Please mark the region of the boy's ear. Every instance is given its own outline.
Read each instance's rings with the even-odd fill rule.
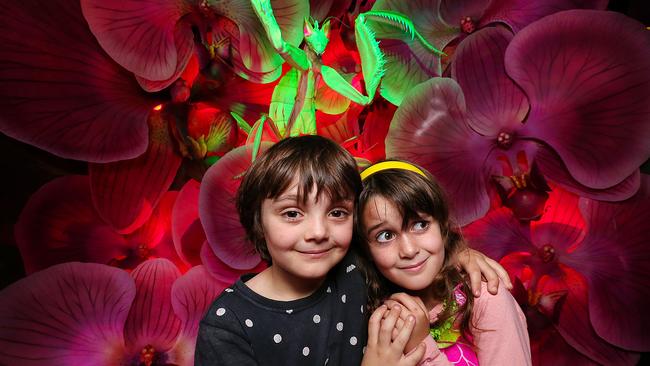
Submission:
[[[330,20],[328,20],[323,24],[322,29],[322,30],[325,35],[325,36],[329,38],[330,22]]]
[[[310,36],[313,32],[313,28],[310,23],[309,20],[310,19],[305,18],[304,22],[304,26],[303,31],[305,37]]]

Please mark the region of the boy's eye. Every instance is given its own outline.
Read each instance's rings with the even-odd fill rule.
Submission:
[[[294,210],[288,210],[283,212],[282,211],[282,216],[283,216],[289,219],[296,219],[300,217],[301,215],[302,214],[298,211]]]
[[[377,242],[382,243],[384,243],[392,240],[395,236],[395,234],[389,231],[382,231],[378,233],[375,238]]]
[[[417,232],[418,231],[425,231],[429,226],[429,222],[427,221],[418,221],[414,223],[412,227],[412,230]]]

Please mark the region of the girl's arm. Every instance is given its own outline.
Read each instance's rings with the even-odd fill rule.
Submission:
[[[512,285],[506,270],[497,262],[478,251],[468,248],[457,254],[455,259],[459,268],[465,271],[469,275],[472,290],[475,296],[479,297],[481,293],[482,283],[482,278],[486,278],[489,293],[496,295],[499,288],[499,281],[503,282],[507,289],[512,289]]]
[[[531,352],[525,316],[511,294],[500,286],[497,295],[490,295],[483,284],[482,295],[475,300],[472,318],[473,322],[479,330],[474,330],[474,339],[480,364],[484,366],[497,365],[531,365]]]

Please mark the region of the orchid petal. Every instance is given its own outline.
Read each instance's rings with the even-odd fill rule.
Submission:
[[[328,16],[336,17],[343,16],[350,8],[354,0],[310,0],[310,13],[312,17],[322,23]]]
[[[506,74],[504,68],[504,55],[509,42],[513,36],[509,31],[499,27],[489,27],[470,35],[461,42],[456,51],[452,71],[452,77],[457,81],[464,92],[468,107],[468,120],[471,127],[480,134],[495,137],[504,129],[511,134],[520,127],[528,111],[529,107],[526,97],[519,88]]]
[[[646,31],[641,23],[617,13],[585,10],[572,10],[551,15],[527,27],[515,36],[506,53],[506,71],[524,89],[531,103],[530,117],[521,133],[543,140],[557,152],[574,178],[582,184],[599,189],[610,187],[619,183],[632,174],[650,155],[650,124],[647,117],[650,113],[650,38],[637,36]]]
[[[159,258],[165,258],[171,261],[181,270],[187,270],[187,264],[181,259],[174,246],[171,230],[172,222],[172,210],[178,199],[179,193],[174,191],[168,191],[162,197],[146,223],[133,233],[127,236],[132,248],[140,257],[138,260],[154,257]],[[140,252],[140,248],[144,248],[145,252]]]
[[[406,93],[418,84],[436,76],[441,76],[440,63],[440,57],[424,48],[420,43],[415,40],[410,40],[406,42],[398,40],[381,40],[380,46],[385,56],[385,73],[381,83],[380,94],[387,100],[393,104],[399,106],[402,102]]]
[[[124,335],[129,354],[139,354],[141,349],[150,344],[158,351],[166,351],[172,348],[180,332],[181,322],[172,309],[171,291],[173,283],[180,277],[180,273],[173,263],[166,259],[151,259],[140,264],[131,274],[136,286],[136,296],[128,315],[124,329]]]
[[[512,214],[508,208],[503,207],[498,209],[490,211],[487,215],[480,219],[463,228],[463,234],[471,247],[498,261],[508,254],[522,252],[536,254],[536,249],[532,242],[530,230],[523,224],[518,221]]]
[[[150,80],[136,74],[136,80],[143,89],[148,92],[156,92],[165,89],[177,80],[185,71],[191,59],[194,46],[192,42],[187,41],[193,38],[192,28],[185,26],[177,25],[174,32],[174,37],[177,48],[177,56],[178,62],[172,75],[166,79],[162,80]]]
[[[135,295],[135,286],[126,271],[105,265],[80,263],[66,263],[51,267],[12,284],[0,293],[0,365],[51,365],[55,366],[78,365],[83,366],[121,364],[124,346],[122,332],[129,309]]]
[[[194,180],[189,180],[182,188],[174,205],[172,215],[172,227],[171,227],[174,245],[178,254],[182,260],[191,265],[196,265],[201,263],[200,255],[201,247],[206,238],[205,233],[199,219],[199,214],[198,210],[199,204],[199,195],[200,183]]]
[[[604,10],[607,6],[608,0],[550,0],[536,1],[532,2],[528,0],[500,0],[498,1],[491,1],[490,6],[486,9],[480,22],[481,26],[496,22],[505,23],[516,33],[529,24],[546,16],[563,10],[576,9],[593,9]]]
[[[556,327],[560,333],[569,344],[588,357],[603,365],[636,365],[639,358],[638,354],[623,350],[610,344],[596,334],[589,317],[587,285],[584,278],[577,272],[569,268],[564,268],[564,275],[561,286],[568,290],[567,296],[560,308],[558,323]],[[544,292],[552,291],[552,285],[546,284],[545,288],[539,289]],[[616,307],[619,312],[628,312],[621,310],[620,306]],[[588,293],[591,299],[591,286]],[[615,326],[620,328],[620,323]]]
[[[395,113],[386,140],[386,157],[397,157],[420,164],[435,176],[446,191],[454,205],[452,212],[461,226],[484,216],[490,205],[487,189],[487,180],[492,168],[483,164],[490,148],[489,142],[473,132],[465,122],[465,103],[463,94],[458,84],[450,78],[433,78],[428,81],[418,85],[410,92]]]
[[[141,77],[151,80],[165,80],[171,78],[177,68],[177,65],[188,61],[179,59],[179,50],[191,49],[193,40],[190,33],[185,32],[175,33],[176,24],[185,12],[181,2],[158,0],[145,2],[139,1],[116,1],[82,0],[81,4],[84,16],[88,22],[91,30],[104,50],[116,61],[126,69]],[[177,45],[174,35],[182,35]]]
[[[396,110],[394,105],[387,103],[374,103],[369,109],[364,123],[362,135],[360,136],[363,148],[363,157],[373,162],[376,162],[385,159],[385,142],[387,134],[390,128],[390,122]]]
[[[266,262],[262,261],[256,266],[254,268],[241,270],[230,267],[222,261],[215,255],[210,246],[206,241],[201,249],[201,260],[207,271],[212,277],[224,283],[230,284],[235,282],[241,276],[248,273],[258,273],[267,267]]]
[[[221,14],[233,20],[239,26],[238,48],[246,68],[255,72],[268,72],[274,70],[284,62],[282,58],[272,46],[268,39],[266,34],[249,1],[241,0],[228,0],[211,4],[217,14]],[[276,20],[282,32],[282,39],[289,44],[298,47],[303,39],[303,22],[309,15],[309,5],[308,1],[292,0],[275,0],[270,3]]]
[[[150,116],[150,125],[151,139],[147,152],[138,158],[105,164],[93,164],[89,165],[89,171],[93,201],[98,212],[103,219],[121,233],[130,233],[142,225],[148,218],[161,197],[168,189],[172,182],[181,163],[181,158],[176,154],[171,136],[169,135],[167,123],[162,117],[160,112],[153,112]]]
[[[568,344],[561,334],[554,328],[551,325],[550,328],[543,331],[538,336],[534,336],[531,330],[531,353],[534,366],[555,365],[569,365],[592,366],[597,366],[601,365],[579,352]]]
[[[531,227],[532,241],[539,246],[550,244],[554,247],[557,255],[570,251],[583,240],[585,233],[585,222],[578,207],[578,201],[579,197],[560,188],[556,187],[551,193],[545,206],[543,215],[539,221],[531,222]]]
[[[243,58],[240,48],[239,35],[239,30],[236,23],[227,18],[219,17],[212,24],[212,43],[224,42],[224,40],[228,40],[223,47],[229,51],[229,59],[217,58],[222,67],[232,68],[232,71],[241,77],[252,82],[264,84],[271,82],[279,78],[282,72],[282,66],[279,65],[266,71],[252,71],[246,67]]]
[[[476,23],[482,16],[488,6],[493,1],[487,0],[440,0],[440,18],[447,24],[459,28],[461,20],[469,17]]]
[[[235,205],[235,196],[243,174],[250,165],[252,160],[252,145],[237,148],[229,152],[207,171],[202,181],[199,199],[199,215],[211,248],[218,257],[226,264],[237,269],[249,269],[255,267],[261,261],[252,244],[247,242],[244,230],[241,225]],[[268,144],[261,144],[262,149],[269,146]]]
[[[335,115],[344,113],[349,107],[351,102],[348,98],[338,93],[325,84],[320,78],[319,80],[314,100],[314,105],[316,109],[328,114],[335,114]],[[342,76],[350,83],[353,74]]]
[[[584,215],[589,229],[588,235],[567,263],[584,275],[589,283],[589,312],[593,326],[597,333],[609,342],[625,349],[647,351],[650,338],[646,331],[650,325],[650,317],[641,315],[650,307],[650,276],[647,270],[650,266],[650,258],[648,254],[648,239],[650,235],[650,226],[646,223],[650,213],[650,198],[621,203],[608,203],[584,199],[580,200],[580,208]]]
[[[21,253],[26,272],[31,273],[59,263],[74,261],[108,263],[112,259],[128,253],[128,244],[121,235],[116,233],[98,217],[93,208],[89,188],[89,182],[87,176],[65,176],[49,182],[32,195],[21,213],[15,228],[16,241]]]
[[[194,352],[196,345],[196,339],[198,332],[199,323],[201,319],[210,306],[213,300],[227,287],[228,283],[220,282],[212,278],[203,266],[196,266],[191,269],[174,283],[171,292],[173,310],[182,322],[181,331],[177,342],[173,349],[169,352],[174,363],[180,365],[192,365],[194,360]]]
[[[0,18],[0,130],[11,137],[36,146],[61,157],[95,162],[107,162],[135,157],[143,153],[147,145],[147,132],[146,117],[156,102],[143,96],[141,91],[131,74],[122,69],[103,52],[89,31],[81,13],[78,2],[70,1],[21,1],[4,3]]]
[[[597,189],[588,187],[578,182],[571,176],[566,167],[556,152],[547,147],[539,150],[536,155],[535,160],[543,174],[569,191],[582,196],[582,197],[607,201],[620,201],[632,197],[639,188],[640,180],[640,173],[638,169],[622,181],[614,186],[603,189]]]

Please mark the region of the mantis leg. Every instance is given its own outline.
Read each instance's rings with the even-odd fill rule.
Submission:
[[[365,96],[344,79],[337,71],[330,67],[323,65],[321,68],[321,73],[324,83],[333,90],[356,103],[363,105],[367,105],[372,101],[372,97]]]
[[[422,44],[424,48],[438,55],[444,55],[444,53],[433,46],[416,30],[414,24],[406,17],[402,14],[396,12],[386,11],[370,11],[359,15],[355,21],[355,32],[357,47],[359,51],[366,90],[371,101],[377,89],[380,81],[384,74],[385,58],[373,31],[367,23],[368,19],[388,24],[397,27],[410,35],[412,39],[416,38]]]
[[[268,39],[273,47],[285,61],[298,70],[305,71],[312,67],[310,62],[304,51],[284,41],[281,30],[273,13],[270,0],[251,0],[251,4],[266,33]]]

